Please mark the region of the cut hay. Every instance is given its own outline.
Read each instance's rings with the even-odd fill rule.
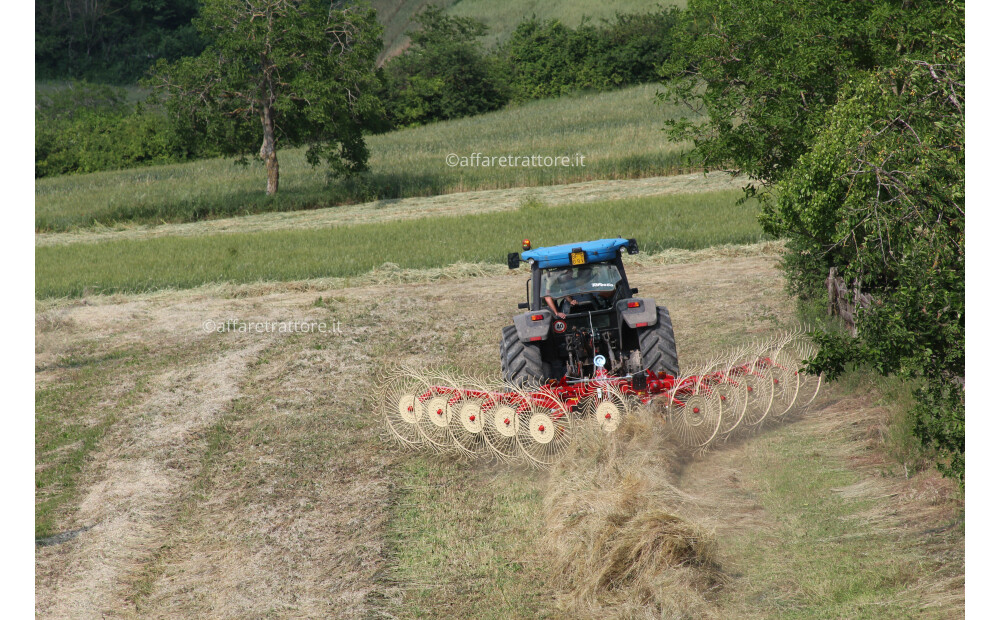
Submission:
[[[620,429],[610,438],[594,428],[578,434],[570,452],[553,468],[545,498],[546,542],[551,551],[555,582],[563,585],[558,597],[561,610],[574,617],[705,618],[715,614],[703,596],[722,581],[713,563],[712,533],[675,515],[673,509],[686,499],[673,483],[674,471],[679,464],[676,449],[664,440],[663,421],[651,412],[641,411],[625,419]]]

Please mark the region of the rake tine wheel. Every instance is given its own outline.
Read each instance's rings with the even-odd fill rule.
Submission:
[[[395,441],[408,448],[415,448],[422,443],[422,436],[418,429],[418,421],[422,415],[423,409],[418,397],[422,390],[422,383],[414,371],[407,367],[393,367],[382,370],[381,375],[376,381],[374,403],[377,413],[382,416],[386,427],[390,435]]]
[[[722,439],[727,438],[739,428],[743,421],[748,402],[747,391],[739,376],[734,374],[734,366],[736,366],[740,351],[732,351],[721,370],[722,380],[714,387],[719,396],[722,413],[721,427],[719,432]]]
[[[452,415],[450,421],[450,429],[452,437],[460,453],[469,456],[483,456],[489,454],[490,450],[485,437],[485,415],[483,409],[486,398],[469,392],[482,391],[473,386],[483,383],[475,379],[464,379],[459,382],[453,378],[450,386],[457,396],[452,400]]]
[[[505,383],[496,389],[484,404],[484,437],[495,459],[501,462],[513,462],[520,456],[520,450],[517,440],[517,435],[519,430],[518,415],[524,404],[518,391],[514,386]]]
[[[622,392],[613,386],[607,385],[599,388],[585,400],[582,406],[584,418],[589,420],[604,432],[609,433],[616,431],[626,416],[631,413],[631,403]]]
[[[544,387],[530,394],[521,394],[529,404],[528,411],[519,419],[522,425],[517,436],[517,441],[523,455],[530,464],[537,466],[548,466],[554,463],[569,446],[572,435],[572,418],[569,409],[551,389]]]
[[[789,354],[788,348],[795,335],[786,334],[777,341],[774,345],[765,355],[771,362],[766,374],[772,379],[774,395],[773,393],[772,415],[779,418],[786,414],[794,407],[799,389],[798,363],[793,355]]]
[[[818,394],[823,381],[823,374],[813,375],[806,372],[802,369],[805,361],[815,356],[818,349],[807,333],[802,333],[790,343],[790,352],[798,362],[797,366],[801,383],[799,395],[799,407],[804,410],[812,404]]]
[[[672,431],[683,446],[693,449],[704,449],[715,439],[721,426],[722,415],[720,398],[702,379],[702,375],[694,375],[686,378],[671,392],[670,423]]]
[[[419,398],[422,404],[422,414],[417,421],[417,427],[426,444],[439,452],[447,452],[454,451],[457,442],[452,436],[450,428],[450,421],[454,414],[453,408],[450,402],[455,394],[449,388],[449,380],[438,372],[432,375],[424,374],[422,378],[423,390]]]
[[[758,426],[765,420],[772,406],[774,393],[774,387],[773,380],[764,374],[759,357],[755,357],[745,363],[741,382],[747,391],[747,407],[743,418],[745,426],[750,428]]]

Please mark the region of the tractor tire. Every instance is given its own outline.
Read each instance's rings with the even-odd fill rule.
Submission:
[[[643,367],[654,372],[664,372],[674,377],[679,377],[679,365],[671,319],[668,310],[664,307],[657,306],[657,323],[653,326],[638,329],[638,338],[642,363]]]
[[[538,344],[520,342],[515,325],[503,327],[500,344],[500,351],[502,374],[504,380],[520,388],[532,388],[544,384],[549,378],[549,364],[543,361],[541,348]]]

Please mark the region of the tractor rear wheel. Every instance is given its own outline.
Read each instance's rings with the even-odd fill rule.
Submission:
[[[654,372],[664,372],[674,377],[679,377],[679,367],[675,340],[670,316],[667,308],[657,306],[657,323],[653,326],[638,329],[638,339],[643,367]]]
[[[501,367],[504,380],[520,388],[531,388],[543,384],[548,380],[550,373],[549,364],[543,360],[541,348],[537,343],[524,343],[520,341],[515,326],[511,325],[503,328],[501,337],[500,346]]]

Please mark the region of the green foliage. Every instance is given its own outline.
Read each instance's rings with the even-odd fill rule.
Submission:
[[[693,1],[682,44],[690,53],[671,62],[671,71],[688,76],[675,86],[673,96],[692,98],[700,87],[708,122],[698,125],[685,121],[669,123],[673,137],[691,137],[707,164],[733,165],[764,183],[762,225],[770,233],[791,238],[785,264],[792,290],[806,297],[817,294],[831,266],[873,298],[870,307],[858,309],[856,339],[838,331],[818,335],[821,349],[812,367],[836,375],[850,364],[861,364],[882,373],[918,378],[914,428],[924,444],[941,449],[945,472],[964,478],[964,8],[962,2],[862,3],[795,0],[781,5],[755,0]]]
[[[503,45],[490,53],[485,52],[481,40],[487,33],[486,26],[473,18],[451,16],[442,9],[430,6],[415,18],[421,27],[410,34],[412,43],[405,52],[388,62],[384,69],[385,83],[383,94],[391,127],[403,127],[474,115],[497,109],[508,103],[559,96],[584,90],[603,91],[656,80],[661,66],[672,52],[671,33],[682,13],[674,7],[651,13],[621,14],[597,27],[584,20],[577,28],[571,28],[556,19],[541,21],[533,17],[521,22]]]
[[[698,249],[721,244],[747,244],[765,239],[756,220],[756,203],[732,207],[740,190],[596,202],[478,214],[380,222],[304,230],[279,230],[195,236],[182,236],[36,247],[36,293],[37,297],[78,296],[87,291],[101,293],[150,291],[162,288],[186,288],[214,282],[282,281],[324,277],[349,277],[361,275],[390,262],[403,268],[437,268],[464,261],[501,264],[508,251],[526,237],[540,246],[604,237],[611,231],[643,231],[639,238],[643,252],[655,252],[671,248]]]
[[[659,69],[669,56],[671,49],[671,33],[681,14],[675,7],[652,13],[622,14],[598,27],[585,21],[575,29],[568,27],[558,20],[540,21],[533,17],[520,23],[497,54],[512,101],[558,96],[585,89],[607,90],[627,85],[652,81],[657,78]]]
[[[924,382],[917,393],[917,435],[953,458],[946,469],[961,478],[964,447],[964,388],[959,387],[964,376],[964,52],[959,47],[950,54],[935,56],[932,62],[905,59],[893,67],[875,72],[843,88],[812,148],[775,188],[775,201],[765,205],[761,221],[769,232],[794,234],[797,256],[787,263],[797,283],[820,280],[829,267],[837,267],[846,279],[875,296],[872,305],[859,311],[857,339],[840,334],[824,336],[820,366],[834,374],[851,362],[865,364],[881,373],[920,377]]]
[[[156,64],[150,84],[166,94],[169,117],[178,123],[178,133],[194,144],[205,142],[217,146],[224,154],[245,157],[261,144],[262,125],[267,146],[268,122],[273,122],[273,145],[308,145],[307,158],[313,166],[324,160],[337,174],[364,170],[368,156],[362,133],[381,114],[374,65],[380,46],[380,29],[373,9],[321,0],[290,3],[277,0],[205,0],[195,24],[210,43],[200,56]]]
[[[37,0],[35,4],[35,68],[38,79],[73,78],[121,84],[134,83],[156,59],[164,58],[170,60],[200,53],[206,43],[190,22],[197,12],[198,0]]]
[[[35,144],[35,178],[71,173],[82,173],[180,161],[196,154],[202,156],[215,154],[204,149],[196,153],[174,133],[167,119],[160,110],[152,109],[140,103],[127,105],[125,91],[121,89],[78,82],[67,87],[36,93]]]
[[[487,57],[477,39],[485,33],[485,25],[471,18],[457,18],[448,16],[441,8],[430,6],[415,18],[421,27],[410,33],[411,45],[404,53],[389,63],[385,70],[385,83],[382,96],[386,102],[389,121],[395,127],[418,125],[434,121],[458,118],[495,110],[503,106],[507,100],[501,89],[492,60]]]
[[[675,53],[665,65],[664,76],[677,79],[666,83],[670,97],[703,107],[708,123],[668,122],[671,137],[695,140],[697,150],[708,166],[735,166],[753,178],[771,183],[793,167],[800,156],[807,152],[817,132],[824,126],[826,111],[835,103],[841,88],[876,67],[885,66],[908,54],[925,53],[949,44],[949,37],[938,34],[938,29],[954,12],[954,3],[922,1],[900,3],[893,0],[866,2],[795,0],[777,3],[766,0],[691,0],[686,25],[676,30]]]

